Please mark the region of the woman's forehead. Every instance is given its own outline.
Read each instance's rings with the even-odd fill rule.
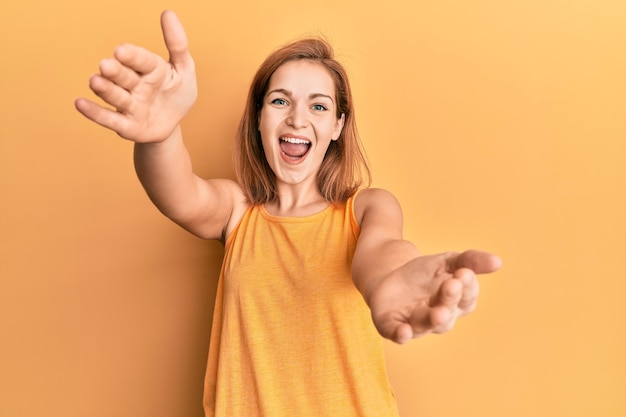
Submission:
[[[282,89],[290,91],[293,93],[300,92],[310,94],[322,94],[331,95],[334,99],[335,85],[334,80],[330,72],[323,64],[309,60],[301,59],[286,62],[277,68],[270,78],[268,88],[268,92],[277,89]]]

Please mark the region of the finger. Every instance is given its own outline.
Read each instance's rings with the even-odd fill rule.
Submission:
[[[403,314],[396,311],[387,313],[377,317],[373,317],[376,328],[380,335],[397,343],[402,344],[407,342],[411,339],[426,334],[430,328],[429,308],[425,307],[411,313],[413,317],[408,317]]]
[[[442,307],[450,309],[453,309],[457,307],[462,295],[463,287],[463,283],[458,279],[450,278],[443,281],[439,289],[433,298],[430,303],[431,307]]]
[[[181,22],[174,12],[167,10],[162,13],[161,18],[161,26],[164,39],[169,55],[169,62],[176,67],[182,67],[194,64],[193,63],[188,46],[188,39]]]
[[[456,271],[455,272],[455,276],[463,285],[463,287],[460,299],[458,303],[458,307],[461,311],[461,314],[468,314],[475,310],[479,293],[479,281],[476,276],[471,270],[465,269],[461,269]]]
[[[432,325],[431,329],[432,333],[439,334],[444,333],[450,331],[453,327],[455,323],[458,316],[455,312],[456,309],[451,309],[447,307],[442,306],[433,307],[430,311],[430,320]]]
[[[448,271],[453,272],[460,268],[468,268],[478,274],[484,274],[494,272],[501,268],[502,262],[499,257],[487,252],[475,250],[469,250],[459,254],[455,254],[451,253],[446,260]]]
[[[159,63],[162,58],[146,49],[135,45],[128,44],[124,44],[117,47],[114,52],[114,56],[121,64],[140,74],[147,74],[157,69]]]
[[[101,75],[126,90],[131,90],[138,85],[140,79],[140,75],[130,68],[123,65],[116,59],[109,58],[102,60],[99,67]]]
[[[460,279],[452,278],[443,282],[435,298],[431,303],[431,307],[429,318],[432,333],[443,333],[448,331],[453,327],[459,311],[458,305],[462,297],[463,288],[464,286]]]
[[[87,99],[80,98],[75,101],[75,108],[88,119],[104,127],[112,130],[123,136],[126,123],[126,121],[123,115],[117,112],[107,108],[105,108]]]
[[[405,323],[401,323],[397,328],[394,337],[391,339],[395,342],[399,344],[404,344],[408,342],[414,338],[414,333],[412,328],[409,324]]]
[[[416,308],[411,314],[409,318],[409,322],[412,332],[412,338],[416,338],[424,336],[432,332],[434,327],[432,311],[433,309],[430,307],[425,307],[421,308]]]
[[[130,95],[127,90],[122,88],[111,81],[97,74],[90,78],[89,85],[93,92],[107,103],[113,106],[119,111],[126,111],[130,105],[131,99]]]

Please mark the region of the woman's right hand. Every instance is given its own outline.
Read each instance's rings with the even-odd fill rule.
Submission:
[[[115,109],[107,108],[81,97],[74,102],[77,110],[90,120],[116,132],[123,138],[139,143],[151,143],[164,141],[173,133],[196,100],[197,90],[194,61],[189,52],[187,36],[180,21],[172,11],[165,11],[161,16],[161,25],[166,46],[169,53],[169,63],[157,55],[143,48],[125,43],[115,49],[114,57],[103,60],[100,64],[100,73],[92,76],[89,83],[91,90],[106,103]]]

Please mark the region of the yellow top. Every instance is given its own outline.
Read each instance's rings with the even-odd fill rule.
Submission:
[[[317,214],[305,217],[281,217],[270,215],[262,205],[248,208],[240,223],[227,239],[224,259],[218,286],[205,386],[204,404],[206,416],[231,417],[305,417],[309,416],[366,417],[389,417],[398,415],[395,398],[387,378],[381,339],[372,324],[369,309],[352,282],[351,263],[359,231],[353,212],[354,197],[342,206],[331,206]]]

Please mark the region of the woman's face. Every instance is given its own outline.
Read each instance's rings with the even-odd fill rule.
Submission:
[[[305,60],[294,60],[281,65],[271,76],[259,118],[259,129],[266,158],[277,178],[277,182],[294,185],[307,182],[315,185],[316,177],[331,140],[337,140],[343,128],[344,116],[336,117],[337,112],[334,81],[327,69],[321,64]]]

